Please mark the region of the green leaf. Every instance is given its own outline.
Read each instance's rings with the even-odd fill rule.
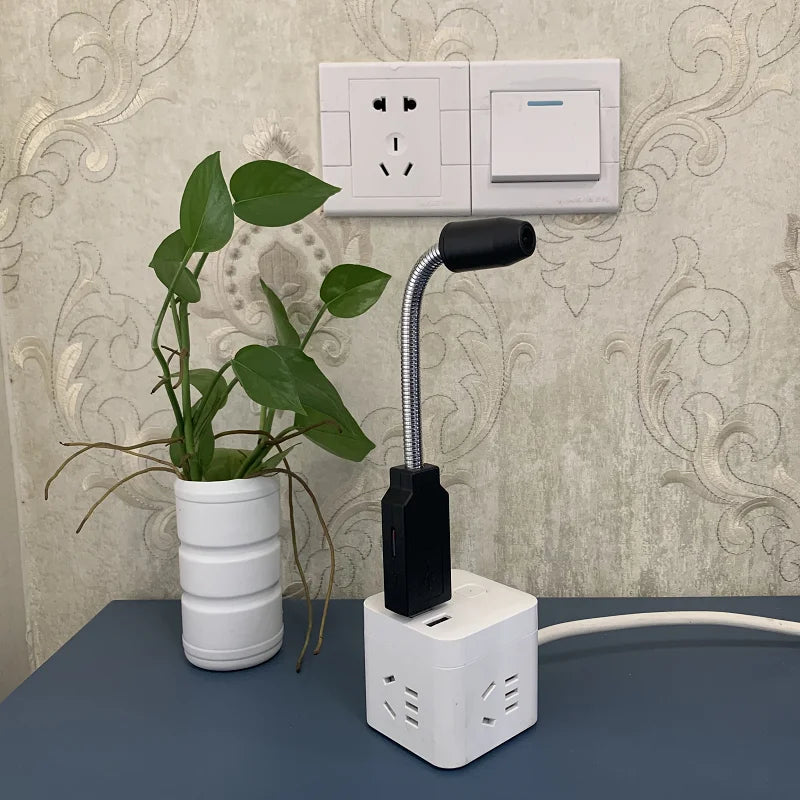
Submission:
[[[326,420],[332,420],[334,424],[316,428],[304,435],[319,446],[341,457],[355,461],[362,460],[374,445],[365,435],[346,408],[338,392],[312,359],[297,349],[274,345],[273,350],[279,352],[294,378],[297,394],[306,410],[295,415],[295,426],[301,429]]]
[[[222,376],[217,380],[217,371],[209,368],[198,368],[189,370],[189,378],[190,384],[200,392],[203,396],[207,395],[210,391],[224,395],[228,384]]]
[[[185,453],[185,449],[182,441],[180,442],[173,442],[169,447],[169,451],[170,459],[175,467],[182,468],[182,463]],[[181,435],[177,427],[172,432],[171,438],[176,438]]]
[[[153,268],[159,280],[168,288],[172,287],[172,290],[177,297],[188,302],[198,302],[201,297],[201,291],[196,279],[190,270],[183,266],[183,262],[188,250],[180,230],[172,233],[163,240],[154,253],[149,266]]]
[[[291,323],[286,310],[281,300],[273,290],[261,279],[261,287],[267,299],[272,315],[277,338],[279,344],[294,347],[300,347],[300,339],[299,335]]]
[[[180,213],[180,230],[185,243],[194,252],[211,252],[219,250],[226,245],[232,236],[234,224],[234,215],[230,195],[220,165],[220,153],[216,152],[206,158],[196,166],[185,187],[181,202]]]
[[[197,456],[202,467],[205,468],[211,463],[215,450],[215,443],[212,427],[209,425],[203,430],[196,433],[196,442]],[[185,453],[183,442],[176,442],[170,445],[169,452],[172,463],[176,466],[180,467],[183,461]],[[176,426],[172,433],[172,438],[176,438],[183,435]],[[196,409],[196,405],[193,408],[193,414]]]
[[[374,446],[347,410],[336,389],[319,369],[314,361],[297,348],[280,345],[269,347],[250,345],[239,350],[233,361],[233,368],[245,391],[255,402],[270,408],[295,410],[295,427],[302,428],[328,420],[334,423],[305,433],[306,437],[319,446],[348,460],[361,461]]]
[[[217,448],[214,452],[213,457],[209,465],[205,471],[204,479],[209,481],[232,480],[236,475],[248,456],[248,452],[240,449],[224,448]]]
[[[209,425],[220,410],[225,406],[228,396],[228,384],[224,377],[217,378],[217,372],[207,368],[197,368],[189,371],[189,383],[198,390],[204,399],[203,403],[198,403],[193,406],[193,420],[195,424],[195,435]]]
[[[234,213],[241,219],[252,224],[267,227],[278,227],[297,222],[319,207],[331,196],[341,190],[301,170],[280,162],[265,160],[256,160],[243,165],[233,173],[230,183],[231,193],[234,199]]]
[[[319,447],[339,457],[356,462],[361,462],[375,446],[373,442],[368,439],[352,416],[344,408],[344,414],[340,414],[339,428],[335,425],[325,425],[307,432],[304,436]],[[294,425],[300,429],[304,428],[330,418],[327,414],[313,411],[306,415],[295,414]]]
[[[341,264],[332,269],[324,279],[320,289],[320,297],[327,306],[327,310],[334,316],[342,318],[351,318],[363,314],[377,302],[390,279],[389,275],[377,269],[357,264]]]
[[[261,462],[256,471],[263,471],[277,467],[297,445],[293,445],[286,448],[281,452],[276,452],[268,458]]]
[[[216,414],[227,403],[227,383],[223,376],[214,384],[216,371],[206,368],[198,368],[189,371],[189,383],[201,393],[202,399],[193,404],[191,412],[194,425],[194,435],[199,461],[204,469],[211,464],[215,451],[215,441],[211,424]],[[185,449],[181,441],[170,446],[170,458],[176,466],[180,465],[184,457]],[[172,437],[182,436],[177,427],[173,432]]]
[[[285,350],[290,353],[297,352],[292,348],[278,346],[268,347],[261,345],[248,345],[238,351],[233,360],[233,369],[245,392],[250,398],[260,405],[279,410],[283,409],[302,413],[306,410],[300,399],[293,374],[286,362]]]

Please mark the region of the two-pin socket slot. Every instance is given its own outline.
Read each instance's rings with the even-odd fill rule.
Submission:
[[[374,98],[373,103],[373,108],[378,111],[383,112],[387,112],[387,98],[384,96]],[[417,107],[417,102],[413,97],[407,96],[403,96],[403,111],[407,112],[415,110]]]

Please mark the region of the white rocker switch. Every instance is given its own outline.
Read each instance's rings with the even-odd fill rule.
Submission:
[[[600,90],[570,90],[566,91],[491,91],[491,183],[562,181],[596,181],[600,179]]]

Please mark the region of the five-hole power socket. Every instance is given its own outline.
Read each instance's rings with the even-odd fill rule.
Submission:
[[[322,170],[324,179],[342,189],[324,206],[327,214],[389,214],[462,215],[470,213],[470,148],[468,63],[443,61],[394,64],[369,64],[363,63],[321,64],[319,70],[322,137]]]

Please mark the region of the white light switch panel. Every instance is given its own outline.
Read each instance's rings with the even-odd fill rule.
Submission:
[[[472,209],[474,215],[543,213],[548,214],[614,212],[619,208],[619,123],[620,63],[618,59],[511,62],[472,62],[470,66]],[[563,105],[527,105],[545,100]],[[511,120],[512,112],[509,107],[517,107],[516,124]]]
[[[465,215],[470,214],[469,75],[467,62],[427,62],[423,63],[321,64],[319,69],[323,179],[342,189],[325,203],[326,214],[337,215]]]
[[[596,181],[600,178],[600,102],[598,90],[562,92],[491,92],[491,182],[567,181],[575,180]]]

